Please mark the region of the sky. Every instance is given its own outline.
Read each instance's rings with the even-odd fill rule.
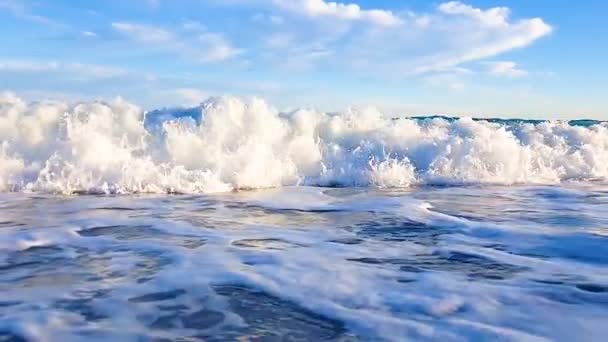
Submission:
[[[147,109],[169,106],[197,104],[209,96],[226,95],[262,97],[280,110],[308,107],[329,111],[337,111],[349,106],[375,106],[391,116],[439,114],[491,117],[557,118],[562,119],[585,118],[608,119],[608,45],[607,0],[468,0],[464,1],[382,0],[346,0],[339,2],[314,0],[0,0],[0,91],[9,91],[29,100],[56,99],[75,101],[122,97]]]

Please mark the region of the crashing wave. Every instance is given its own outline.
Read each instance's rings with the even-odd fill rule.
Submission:
[[[261,99],[244,100],[230,97],[212,98],[194,108],[168,109],[144,112],[136,106],[120,99],[108,103],[98,102],[71,104],[56,102],[27,103],[13,94],[0,94],[0,191],[37,191],[59,193],[95,192],[107,193],[161,192],[200,193],[296,185],[405,187],[422,184],[462,184],[475,183],[508,184],[555,183],[567,180],[608,180],[608,124],[600,122],[578,125],[557,121],[535,122],[434,118],[391,119],[374,109],[349,109],[341,113],[326,113],[304,109],[282,114]]]

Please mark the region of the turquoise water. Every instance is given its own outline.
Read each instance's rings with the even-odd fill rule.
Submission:
[[[607,122],[602,120],[583,119],[567,120],[552,120],[530,119],[524,119],[514,118],[510,119],[498,118],[473,118],[473,120],[478,121],[485,121],[499,124],[507,126],[513,126],[525,124],[529,124],[536,125],[552,121],[559,121],[564,122],[571,126],[578,127],[589,127],[595,125],[601,124]],[[415,120],[426,121],[436,119],[440,119],[445,120],[451,122],[456,121],[460,119],[459,117],[455,117],[438,115],[433,115],[429,116],[415,116],[410,118]]]

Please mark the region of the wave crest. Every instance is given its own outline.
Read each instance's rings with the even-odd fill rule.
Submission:
[[[443,118],[391,119],[374,109],[350,109],[340,113],[324,113],[305,109],[282,114],[261,99],[244,100],[231,97],[212,98],[194,108],[162,109],[145,113],[136,106],[120,99],[106,103],[98,102],[71,104],[50,101],[27,103],[13,94],[1,94],[0,99],[0,191],[38,191],[63,193],[86,192],[119,193],[144,192],[171,192],[196,193],[285,186],[289,185],[405,187],[417,184],[450,184],[483,183],[501,184],[532,183],[555,183],[567,180],[608,180],[608,124],[597,122],[586,127],[555,121],[533,123],[519,122],[494,122],[467,118],[448,120]]]

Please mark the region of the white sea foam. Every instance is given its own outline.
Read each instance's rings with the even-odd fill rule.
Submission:
[[[259,99],[211,98],[198,107],[144,112],[136,106],[120,99],[107,103],[98,102],[71,104],[60,102],[27,103],[13,94],[0,94],[0,191],[87,192],[118,193],[141,192],[182,192],[186,193],[219,192],[240,189],[277,187],[295,185],[404,187],[420,184],[443,184],[484,183],[504,184],[555,183],[567,180],[608,180],[608,125],[602,123],[587,127],[574,127],[565,122],[546,122],[535,124],[502,124],[465,118],[454,121],[439,119],[418,120],[410,119],[391,120],[375,109],[350,109],[336,115],[307,109],[283,114]]]

